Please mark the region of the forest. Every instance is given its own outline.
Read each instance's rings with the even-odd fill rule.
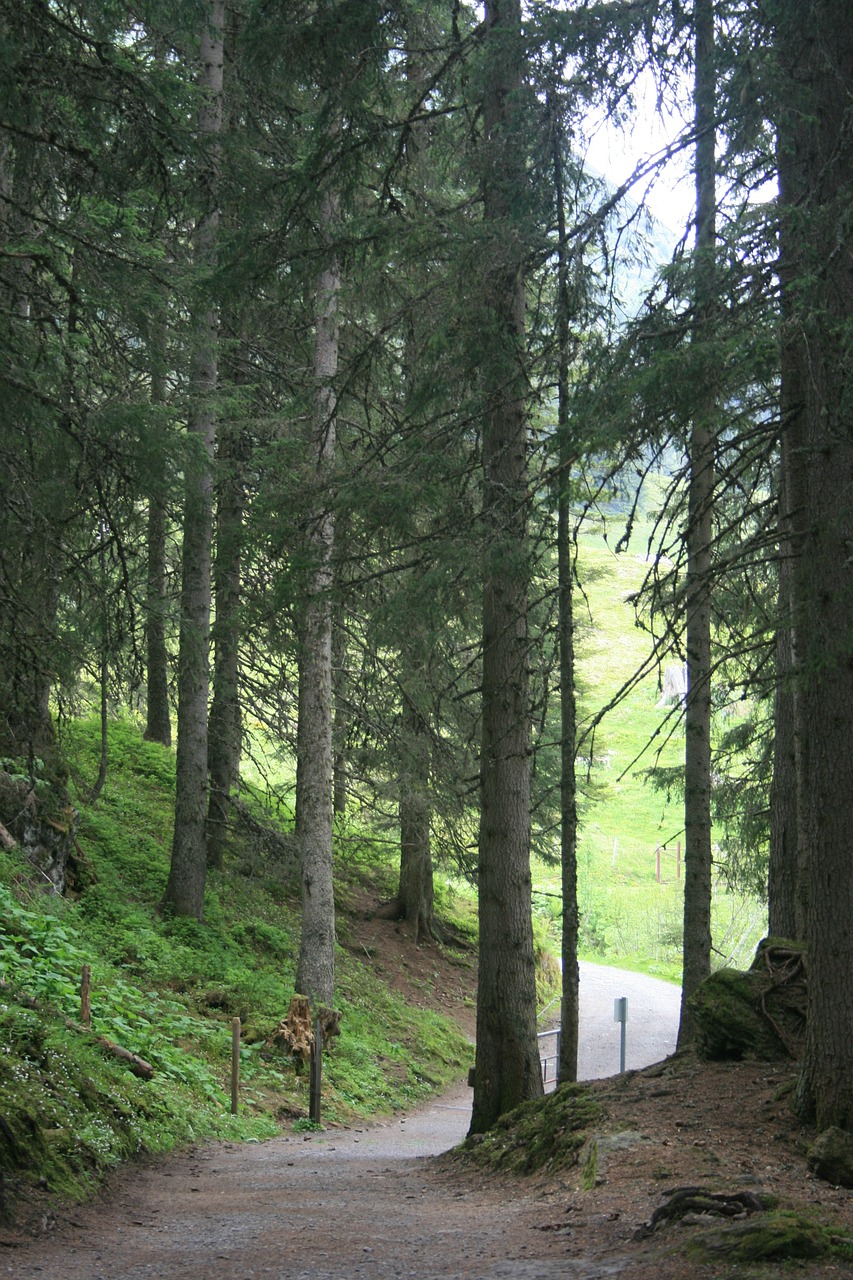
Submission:
[[[108,779],[110,731],[132,719],[148,743],[175,748],[174,808],[161,917],[204,929],[208,882],[230,864],[237,830],[250,829],[273,858],[282,816],[298,870],[301,918],[293,989],[321,1008],[337,1004],[335,870],[354,813],[397,850],[399,872],[388,909],[422,940],[434,936],[436,868],[477,889],[477,1026],[472,1133],[483,1133],[516,1104],[540,1095],[531,857],[559,866],[562,963],[561,1079],[576,1079],[578,1002],[578,843],[610,714],[641,680],[687,670],[663,734],[683,733],[683,759],[653,762],[652,775],[683,804],[682,1047],[695,1035],[692,997],[712,971],[712,878],[719,874],[766,897],[770,935],[806,948],[809,998],[795,1110],[819,1130],[853,1130],[853,1007],[844,997],[853,969],[853,862],[849,855],[853,737],[853,35],[846,0],[530,0],[298,0],[0,0],[0,846],[24,853],[55,895],[73,889],[81,812],[95,812]],[[577,676],[588,598],[582,539],[603,527],[613,555],[640,554],[645,569],[630,602],[647,654],[617,692],[596,704]],[[689,175],[692,211],[682,225],[663,229],[650,210],[676,164]],[[101,737],[85,787],[69,766],[69,742],[94,715]],[[588,159],[602,130],[639,158],[607,176]],[[669,130],[659,147],[641,147],[650,114]]]

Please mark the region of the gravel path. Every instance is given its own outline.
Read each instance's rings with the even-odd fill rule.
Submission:
[[[391,1280],[400,1277],[452,1280],[600,1280],[625,1273],[623,1259],[570,1260],[564,1239],[547,1225],[550,1208],[531,1192],[507,1198],[499,1181],[467,1178],[437,1168],[423,1157],[448,1149],[464,1136],[470,1117],[470,1090],[462,1087],[416,1113],[362,1129],[288,1136],[262,1144],[224,1144],[123,1170],[109,1194],[80,1210],[51,1237],[0,1259],[0,1271],[21,1280],[254,1280]],[[628,1066],[646,1065],[672,1051],[678,1015],[678,989],[652,979],[585,963],[581,973],[581,1073],[584,1078],[615,1073],[619,1063],[619,1027],[613,1020],[613,998],[629,997]]]

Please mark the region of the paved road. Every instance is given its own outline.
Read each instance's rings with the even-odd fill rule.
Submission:
[[[660,1061],[675,1051],[681,996],[680,987],[645,975],[581,961],[580,970],[579,1079],[584,1080],[616,1075],[620,1068],[620,1026],[614,1020],[614,999],[624,996],[628,1001],[628,1020],[626,1030],[626,1069],[635,1069]],[[460,1142],[468,1130],[471,1112],[471,1090],[462,1086],[404,1119],[395,1119],[370,1128],[359,1138],[365,1150],[386,1157],[392,1154],[419,1155],[439,1154]],[[543,1056],[551,1055],[546,1088],[553,1087],[555,1043],[553,1039],[541,1041]]]
[[[579,1079],[593,1079],[617,1074],[620,1066],[620,1028],[613,1018],[614,999],[628,997],[628,1018],[626,1030],[626,1067],[634,1069],[659,1061],[674,1052],[679,1020],[681,989],[673,984],[638,973],[582,962],[580,968]]]

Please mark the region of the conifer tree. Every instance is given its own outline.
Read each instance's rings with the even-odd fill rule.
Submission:
[[[853,729],[853,672],[850,633],[853,446],[849,428],[853,389],[849,342],[853,312],[853,244],[846,232],[853,193],[853,136],[850,129],[850,86],[853,81],[853,39],[846,6],[837,0],[813,0],[805,7],[781,0],[766,6],[774,21],[779,77],[776,84],[782,169],[782,276],[786,330],[783,347],[786,420],[784,424],[786,507],[789,541],[794,550],[792,594],[792,640],[798,696],[795,703],[801,830],[807,841],[807,932],[809,980],[805,1054],[797,1093],[798,1109],[822,1130],[834,1126],[853,1132],[853,1009],[838,994],[844,991],[853,963],[853,865],[849,856],[849,766]]]
[[[691,1040],[692,1028],[689,998],[711,969],[711,584],[716,418],[718,410],[713,370],[707,366],[695,403],[689,446],[689,476],[685,618],[688,685],[685,709],[685,871],[682,998],[678,1044],[683,1047]],[[694,305],[697,340],[703,327],[712,331],[717,303],[716,258],[716,116],[715,17],[713,0],[695,0],[693,11],[695,51],[695,147],[696,224]]]
[[[530,829],[530,713],[527,669],[529,554],[527,538],[527,421],[525,363],[525,220],[527,189],[522,105],[523,59],[520,4],[515,0],[488,0],[485,11],[482,162],[484,254],[481,280],[483,349],[481,374],[485,391],[482,428],[484,551],[483,578],[483,678],[480,777],[480,822],[477,876],[480,928],[476,1061],[471,1133],[485,1132],[499,1116],[523,1100],[539,1096],[543,1090],[536,1034],[536,1000],[531,911]]]
[[[178,661],[178,723],[175,822],[169,875],[163,899],[163,909],[174,914],[203,918],[206,865],[206,820],[208,796],[208,717],[213,465],[216,429],[215,394],[218,376],[218,313],[211,291],[211,275],[216,262],[219,231],[219,154],[223,116],[223,56],[225,0],[211,0],[205,11],[200,40],[200,85],[203,95],[198,122],[199,140],[206,149],[199,186],[200,205],[194,240],[194,267],[197,273],[194,306],[183,526],[180,642]]]

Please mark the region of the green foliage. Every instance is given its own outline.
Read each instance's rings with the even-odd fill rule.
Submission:
[[[0,1138],[0,1164],[21,1181],[43,1180],[62,1194],[84,1195],[111,1165],[138,1150],[160,1150],[203,1137],[258,1138],[276,1133],[281,1119],[308,1113],[307,1082],[287,1059],[268,1054],[263,1042],[287,1010],[293,989],[298,904],[269,893],[262,877],[232,873],[210,875],[204,925],[186,918],[160,918],[157,908],[167,872],[173,778],[172,752],[142,740],[133,724],[111,725],[107,783],[96,808],[82,806],[79,838],[90,877],[75,899],[45,896],[31,888],[25,863],[8,853],[0,866],[0,1081],[12,1142]],[[356,959],[342,952],[338,960],[342,1034],[324,1058],[324,1110],[330,1120],[361,1117],[410,1105],[459,1076],[470,1055],[466,1040],[454,1023],[428,1011],[411,1009]],[[75,777],[85,776],[98,753],[98,724],[84,721],[67,726],[65,742]],[[228,1115],[232,1017],[243,1020],[241,1116]],[[153,1064],[153,1081],[138,1080],[96,1041],[104,1037]],[[68,1026],[80,1018],[80,977],[83,964],[91,965],[92,1034]]]

